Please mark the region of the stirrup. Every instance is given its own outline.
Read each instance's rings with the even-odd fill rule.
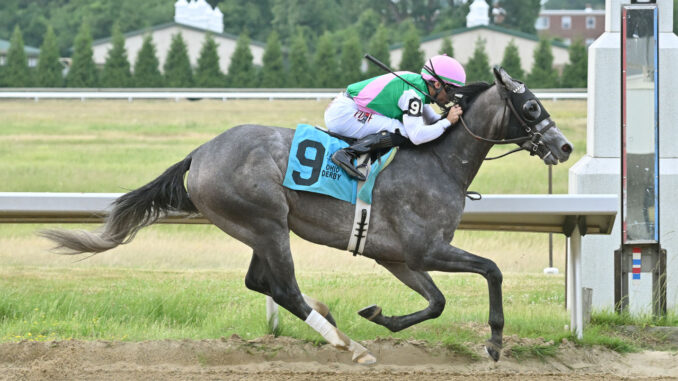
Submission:
[[[335,152],[331,157],[332,162],[337,165],[341,168],[351,177],[356,179],[360,181],[365,181],[366,177],[361,173],[358,170],[352,163],[352,156],[342,149]]]

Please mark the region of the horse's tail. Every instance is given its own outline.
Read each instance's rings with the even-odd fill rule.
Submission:
[[[189,198],[184,185],[184,176],[190,166],[192,159],[190,155],[183,160],[173,165],[157,178],[144,186],[123,195],[114,201],[112,211],[101,228],[93,232],[81,230],[65,230],[57,229],[43,230],[39,234],[57,243],[56,250],[63,254],[96,253],[108,250],[131,241],[139,230],[157,221],[162,215],[172,211],[197,212],[196,208]]]

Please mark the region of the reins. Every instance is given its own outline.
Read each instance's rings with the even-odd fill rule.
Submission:
[[[501,95],[505,103],[501,124],[503,127],[507,106],[513,115],[519,122],[528,135],[522,137],[509,139],[501,139],[501,140],[486,138],[479,136],[470,130],[462,115],[459,118],[461,123],[465,130],[470,136],[479,141],[494,144],[510,144],[514,143],[518,144],[523,143],[521,146],[501,155],[494,157],[483,159],[486,160],[495,160],[523,150],[530,151],[531,155],[536,154],[540,146],[544,145],[541,141],[543,134],[556,124],[548,118],[544,120],[532,128],[528,124],[520,115],[515,108],[512,102],[509,101],[508,97]],[[526,142],[531,142],[530,148],[524,147]],[[543,124],[547,124],[541,130],[536,129]],[[547,155],[551,154],[550,150]]]

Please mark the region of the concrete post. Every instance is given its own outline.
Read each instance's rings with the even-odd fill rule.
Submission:
[[[621,50],[620,46],[621,4],[629,4],[631,0],[606,0],[606,31],[589,47],[587,141],[586,155],[569,170],[569,194],[599,194],[620,193],[621,70]],[[667,306],[669,310],[678,308],[678,195],[678,144],[678,84],[678,38],[673,32],[673,0],[657,0],[659,15],[659,62],[660,184],[660,243],[667,252]],[[621,245],[620,209],[612,233],[608,236],[586,236],[582,238],[582,286],[593,289],[593,309],[614,310],[614,251]],[[651,299],[651,287],[647,299]]]

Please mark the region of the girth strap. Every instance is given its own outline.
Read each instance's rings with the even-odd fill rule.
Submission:
[[[352,252],[354,256],[363,253],[367,236],[369,225],[371,208],[371,204],[365,203],[360,197],[356,197],[356,206],[354,218],[347,250]],[[369,153],[360,156],[357,160],[359,164],[357,167],[360,172],[368,179],[371,163]],[[358,194],[365,182],[358,180],[357,190]]]

